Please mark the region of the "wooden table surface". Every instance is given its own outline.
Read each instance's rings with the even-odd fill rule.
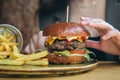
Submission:
[[[0,80],[120,80],[120,64],[115,62],[108,62],[104,61],[103,63],[103,61],[98,63],[100,64],[93,70],[87,72],[74,74],[64,75],[49,76],[37,76],[23,77],[22,78],[18,77],[10,77],[0,76]]]

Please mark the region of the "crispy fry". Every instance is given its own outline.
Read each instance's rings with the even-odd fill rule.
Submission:
[[[48,61],[48,58],[43,58],[39,60],[45,61]]]
[[[4,42],[9,42],[9,40],[5,37],[1,35],[0,36],[0,40]]]
[[[15,59],[20,57],[27,56],[25,55],[20,53],[17,47],[18,46],[13,46],[13,51],[10,55],[10,59]]]
[[[7,38],[6,36],[7,36],[6,28],[5,30],[4,28],[3,35],[3,36]]]
[[[4,42],[2,42],[1,45],[4,46],[6,51],[10,51],[10,48],[8,44]]]
[[[2,56],[4,55],[1,56],[0,54],[0,60],[2,60],[6,58],[8,56]]]
[[[13,39],[15,39],[15,36],[10,36],[8,39],[9,42],[12,42]]]
[[[4,51],[5,49],[5,47],[1,45],[0,48],[0,52]]]
[[[32,61],[26,61],[25,64],[30,65],[36,65],[45,66],[49,64],[48,59],[44,60],[40,60]]]
[[[3,59],[5,60],[0,60],[0,64],[4,65],[2,64],[7,65],[23,65],[25,63],[21,61],[10,60],[8,59]]]
[[[10,54],[10,52],[4,51],[5,52],[0,52],[0,56],[9,56]]]
[[[16,37],[14,35],[14,38],[10,41],[12,42],[16,42]]]
[[[43,58],[48,55],[48,51],[44,51],[36,53],[28,54],[30,55],[21,54],[19,51],[17,46],[20,44],[16,43],[16,38],[14,34],[11,34],[5,31],[7,30],[5,28],[3,32],[1,36],[0,34],[0,65],[24,65],[22,64],[31,65],[38,65],[43,66],[41,65],[45,66],[49,64],[48,60],[47,58]]]
[[[18,45],[18,43],[6,43],[10,46],[14,46]]]
[[[5,38],[6,37],[7,38],[11,37],[11,34],[6,34]]]
[[[21,57],[20,57],[17,59],[15,60],[22,61],[29,61],[39,59],[44,57],[48,55],[48,51],[41,51],[43,52],[38,52],[38,53],[25,56]]]

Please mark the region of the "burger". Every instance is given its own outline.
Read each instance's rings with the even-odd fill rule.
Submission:
[[[79,24],[74,22],[58,22],[60,23],[56,23],[48,25],[43,31],[43,36],[46,36],[47,37],[45,43],[45,48],[46,46],[49,52],[48,56],[47,57],[50,63],[59,64],[66,64],[77,63],[81,63],[85,61],[86,60],[87,60],[85,56],[86,56],[86,51],[87,53],[86,47],[85,40],[87,40],[90,35],[88,31],[83,27]]]

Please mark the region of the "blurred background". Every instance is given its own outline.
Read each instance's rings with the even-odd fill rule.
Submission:
[[[0,0],[0,22],[1,24],[5,23],[14,25],[16,27],[22,32],[24,41],[24,44],[23,48],[26,46],[33,35],[41,30],[42,30],[48,25],[57,22],[67,22],[65,21],[73,22],[77,22],[79,23],[81,15],[82,16],[83,16],[95,18],[99,18],[103,19],[112,25],[116,28],[120,30],[120,0]],[[96,54],[98,60],[112,60],[116,61],[118,60],[118,56],[109,55],[95,49],[88,48],[91,50]],[[99,33],[94,29],[90,29],[88,28],[91,34],[91,37],[88,39],[99,40]]]

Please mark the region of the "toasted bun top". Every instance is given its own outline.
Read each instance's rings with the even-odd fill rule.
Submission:
[[[65,22],[59,22],[61,23],[56,23],[49,25],[44,29],[43,34],[45,36],[54,36],[55,37],[66,36],[64,37],[69,36],[81,36],[88,37],[89,35],[89,33],[84,27],[80,26],[80,24],[73,22],[67,22],[69,23]]]

